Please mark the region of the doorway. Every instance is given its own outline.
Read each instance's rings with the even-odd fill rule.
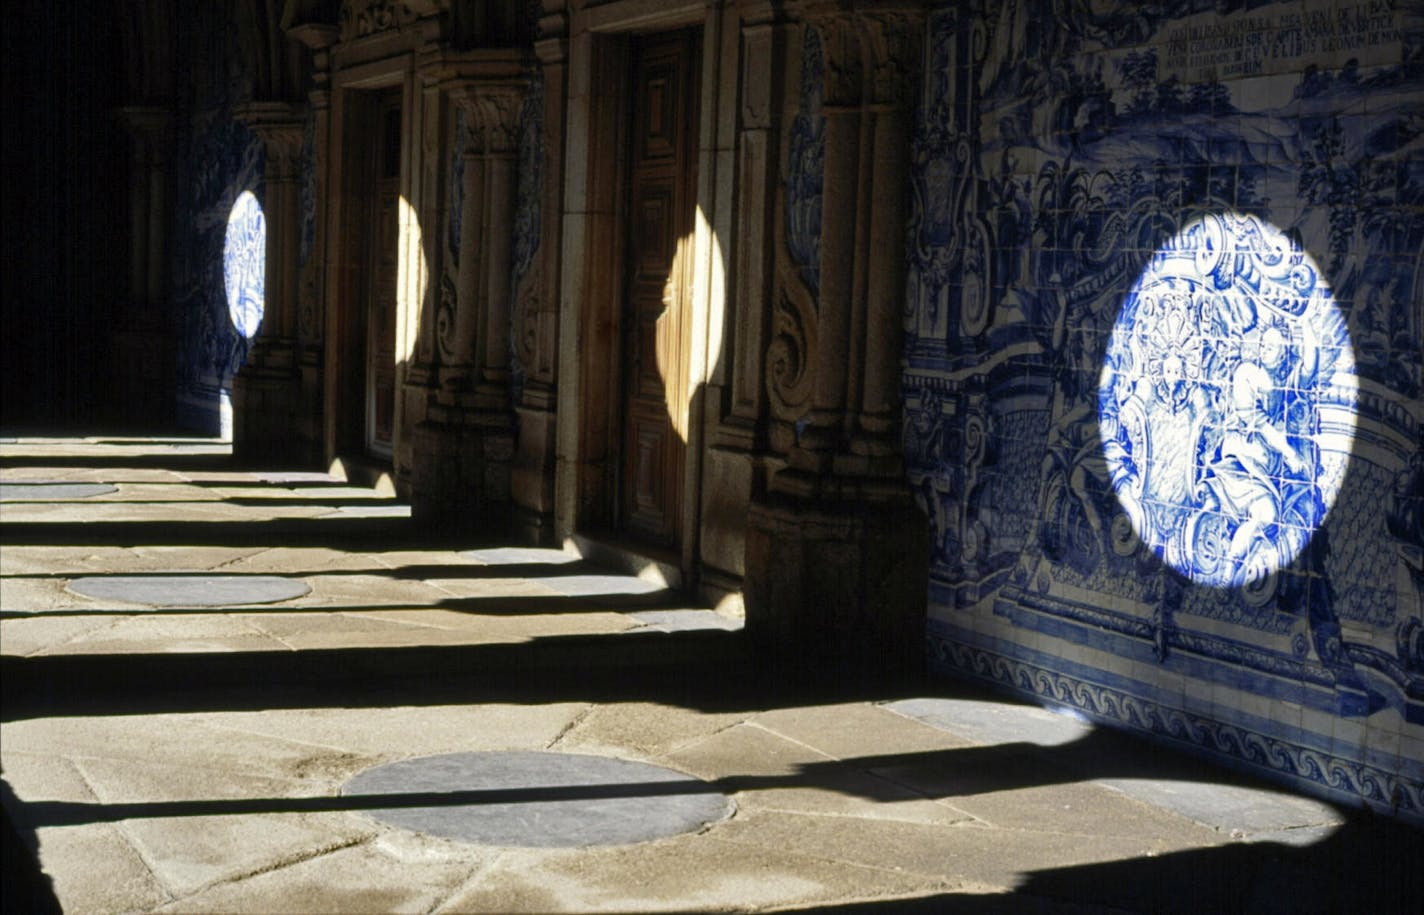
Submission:
[[[683,480],[688,438],[694,236],[696,210],[699,80],[701,68],[700,29],[631,37],[629,51],[631,100],[624,236],[627,240],[621,313],[621,454],[616,516],[623,534],[663,547],[679,547],[683,504]]]
[[[365,357],[363,369],[364,450],[368,456],[390,460],[393,448],[396,378],[396,337],[402,118],[400,90],[394,89],[382,92],[372,102],[366,149],[370,150],[369,179],[363,183],[358,210],[364,227],[359,309]]]

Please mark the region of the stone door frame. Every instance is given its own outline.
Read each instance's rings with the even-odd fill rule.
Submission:
[[[362,169],[355,165],[362,152],[363,125],[359,122],[370,94],[398,88],[401,96],[402,130],[400,189],[401,206],[398,263],[395,396],[391,451],[399,455],[405,430],[403,389],[414,355],[429,265],[423,265],[419,226],[410,225],[416,169],[413,136],[415,123],[416,77],[414,54],[406,52],[345,67],[334,67],[331,80],[331,135],[335,143],[327,164],[325,213],[331,252],[327,273],[325,421],[324,438],[326,460],[351,474],[357,464],[380,463],[365,452],[366,423],[365,359],[352,366],[353,310],[365,301],[357,287],[363,275],[358,266],[363,255],[363,234],[349,230],[364,204],[353,183],[360,180]],[[339,61],[343,47],[338,45],[333,55]],[[354,420],[357,428],[346,428]]]
[[[700,393],[719,354],[709,354],[709,341],[721,342],[722,334],[708,331],[724,321],[724,245],[714,238],[719,88],[735,88],[735,64],[729,77],[723,75],[722,23],[729,12],[702,0],[672,4],[626,0],[572,13],[569,24],[568,91],[565,126],[567,150],[561,242],[563,261],[560,295],[559,387],[555,513],[555,535],[562,539],[577,533],[605,534],[613,529],[613,506],[618,494],[615,467],[621,452],[618,310],[623,277],[626,170],[627,39],[630,34],[698,27],[702,29],[701,97],[695,154],[698,164],[690,319],[689,400],[678,562],[685,574],[695,571],[698,544],[704,413]]]

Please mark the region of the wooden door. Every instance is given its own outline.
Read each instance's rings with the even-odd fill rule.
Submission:
[[[371,141],[373,177],[367,204],[367,249],[365,253],[366,293],[365,297],[366,405],[366,450],[373,455],[389,459],[392,453],[396,376],[396,337],[400,183],[401,123],[399,90],[384,94],[376,106]]]
[[[683,477],[688,422],[689,318],[695,214],[697,115],[701,60],[699,32],[692,30],[632,39],[632,97],[626,238],[628,242],[624,303],[621,318],[623,337],[623,437],[619,516],[624,533],[662,545],[676,546],[681,525]]]

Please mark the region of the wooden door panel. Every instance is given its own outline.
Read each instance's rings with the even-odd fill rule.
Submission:
[[[623,330],[623,455],[619,519],[625,531],[664,545],[676,545],[680,530],[688,384],[691,274],[690,251],[695,217],[697,86],[700,63],[700,39],[696,30],[634,39],[632,50],[632,105],[625,294],[621,318]]]

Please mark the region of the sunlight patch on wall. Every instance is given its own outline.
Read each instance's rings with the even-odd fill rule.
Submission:
[[[1293,239],[1253,215],[1212,213],[1192,220],[1154,255],[1129,293],[1113,330],[1099,384],[1098,403],[1103,453],[1122,511],[1113,527],[1114,540],[1129,541],[1134,533],[1175,570],[1199,583],[1269,596],[1274,593],[1274,576],[1300,554],[1329,511],[1343,479],[1354,437],[1357,388],[1354,356],[1345,321],[1317,264]]]
[[[266,234],[265,219],[261,205],[252,191],[243,191],[237,198],[228,216],[223,252],[223,273],[230,320],[235,329],[246,339],[254,337],[259,329],[264,308]]]
[[[399,366],[414,360],[419,331],[421,308],[429,289],[430,273],[425,253],[419,214],[403,194],[399,199],[399,250],[397,266],[397,312],[399,316],[396,325],[396,361]]]

